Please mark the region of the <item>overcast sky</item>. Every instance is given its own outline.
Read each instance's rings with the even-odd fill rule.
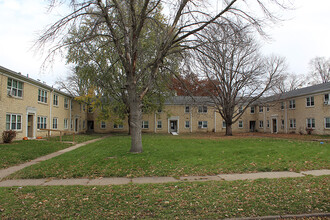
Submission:
[[[41,71],[41,66],[43,58],[40,54],[36,54],[31,48],[36,38],[38,31],[40,31],[60,17],[61,13],[57,11],[52,13],[52,15],[47,14],[47,1],[43,0],[0,0],[0,66],[10,69],[16,72],[20,72],[25,75],[29,74],[30,77],[44,81],[49,85],[53,85],[56,80],[60,77],[64,78],[69,71],[65,65],[65,60],[58,59],[53,68],[45,71]],[[330,0],[294,0],[296,10],[288,11],[284,14],[285,21],[270,28],[266,29],[272,40],[263,43],[263,50],[264,54],[274,54],[286,57],[290,72],[297,74],[308,74],[308,64],[311,59],[316,56],[321,56],[330,57]]]

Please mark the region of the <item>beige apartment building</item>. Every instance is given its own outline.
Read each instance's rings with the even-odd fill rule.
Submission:
[[[0,131],[1,135],[4,130],[15,130],[17,134],[16,140],[25,137],[33,139],[39,136],[46,136],[48,131],[40,130],[43,129],[50,129],[68,131],[73,131],[77,133],[85,132],[87,128],[87,114],[86,107],[80,104],[71,96],[41,82],[22,75],[18,73],[0,66]],[[52,131],[53,135],[57,135],[60,132]]]
[[[89,131],[98,133],[127,132],[129,127],[126,119],[121,123],[110,121],[97,121],[97,111],[93,112],[91,108],[74,100],[74,97],[67,94],[38,81],[0,66],[0,132],[7,130],[17,130],[17,139],[27,137],[32,139],[41,136],[45,136],[47,132],[40,129],[51,129],[69,131],[73,131],[77,133]],[[242,116],[232,127],[233,133],[246,132],[289,133],[303,133],[312,132],[313,134],[330,135],[330,83],[324,83],[261,99],[246,110]],[[142,131],[152,133],[168,133],[219,132],[224,133],[227,125],[211,103],[208,97],[194,97],[174,96],[166,101],[163,109],[150,114],[143,114]],[[57,131],[51,135],[58,135]]]

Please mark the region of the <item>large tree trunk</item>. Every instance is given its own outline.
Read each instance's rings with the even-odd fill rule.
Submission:
[[[224,135],[228,136],[232,136],[232,124],[230,123],[231,124],[226,123],[226,134]]]
[[[135,153],[142,153],[142,137],[141,133],[142,127],[141,129],[142,123],[142,116],[141,103],[140,98],[133,89],[130,93],[129,101],[130,109],[130,123],[131,143],[131,147],[130,152]]]

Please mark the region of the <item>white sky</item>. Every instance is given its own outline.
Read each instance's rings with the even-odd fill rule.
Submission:
[[[43,58],[40,54],[36,54],[31,49],[37,33],[56,20],[63,14],[57,11],[51,15],[47,14],[47,0],[0,0],[0,65],[13,71],[20,72],[24,75],[29,74],[30,77],[44,81],[49,85],[53,85],[56,80],[60,77],[64,78],[69,71],[65,65],[65,59],[58,59],[52,69],[41,71],[41,66]],[[316,56],[321,56],[330,57],[330,0],[294,0],[296,10],[287,11],[283,14],[286,20],[270,28],[266,29],[272,40],[264,43],[263,51],[265,55],[273,53],[281,56],[286,57],[290,72],[297,74],[308,75],[308,64],[310,60]]]

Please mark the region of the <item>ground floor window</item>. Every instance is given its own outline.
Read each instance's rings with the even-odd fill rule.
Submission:
[[[238,126],[239,128],[243,128],[243,121],[241,120],[239,121],[238,122]]]
[[[142,121],[142,129],[148,129],[149,127],[149,122],[147,121]]]
[[[68,119],[64,119],[64,129],[68,129]]]
[[[224,128],[226,128],[226,121],[223,121],[222,126]]]
[[[208,126],[208,122],[206,121],[198,121],[198,128],[207,128]]]
[[[330,117],[326,118],[325,119],[325,128],[326,128],[330,129]]]
[[[290,127],[291,129],[296,128],[296,119],[290,119]]]
[[[101,126],[100,124],[101,129],[105,129],[106,128],[106,124],[105,121],[101,121]]]
[[[53,129],[57,129],[58,127],[58,118],[53,118]]]
[[[39,116],[37,118],[37,129],[46,129],[47,127],[47,117]]]
[[[283,120],[281,120],[281,128],[284,129],[285,123],[285,121]]]
[[[157,129],[162,129],[162,121],[157,121]]]
[[[114,124],[114,129],[123,129],[123,124]]]
[[[83,129],[87,128],[86,127],[86,120],[83,120]]]
[[[270,126],[270,122],[271,121],[267,120],[267,128],[271,127]]]
[[[315,119],[313,118],[307,118],[306,122],[307,126],[307,128],[315,128]]]
[[[22,128],[22,116],[18,114],[6,114],[6,130],[21,130]]]
[[[190,121],[185,121],[185,128],[190,128]]]
[[[259,123],[259,128],[263,128],[264,125],[263,122],[264,124],[263,120],[260,120]]]

